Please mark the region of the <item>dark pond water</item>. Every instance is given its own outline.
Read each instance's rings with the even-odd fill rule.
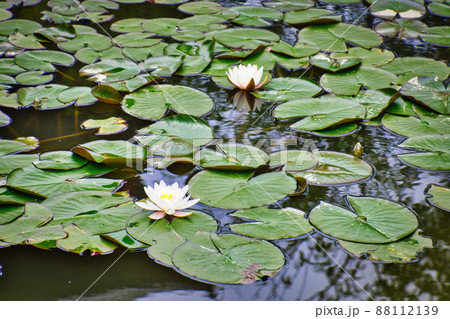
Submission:
[[[204,117],[214,130],[216,138],[248,140],[254,144],[264,142],[261,149],[272,152],[278,149],[269,143],[270,139],[293,139],[301,148],[306,142],[322,150],[350,153],[357,141],[363,145],[369,162],[376,168],[376,175],[367,182],[337,187],[310,186],[306,194],[285,200],[280,204],[308,211],[321,200],[340,205],[345,195],[362,195],[380,197],[403,203],[420,216],[422,233],[433,238],[435,248],[425,250],[419,261],[405,264],[381,264],[351,256],[343,251],[330,239],[316,233],[309,237],[275,242],[287,254],[287,264],[278,275],[263,282],[240,286],[214,285],[194,281],[150,260],[143,251],[133,252],[117,249],[113,254],[102,256],[81,256],[57,250],[46,251],[27,246],[16,246],[0,250],[0,263],[3,273],[0,277],[0,300],[126,300],[395,300],[450,300],[448,256],[450,241],[450,215],[426,202],[423,192],[429,183],[448,185],[448,174],[409,167],[394,157],[399,150],[393,146],[403,138],[375,126],[365,126],[354,134],[337,138],[324,138],[287,129],[287,124],[275,121],[267,109],[274,106],[269,102],[263,103],[261,110],[245,112],[234,109],[229,100],[229,91],[216,86],[205,76],[173,77],[168,81],[197,88],[207,93],[215,101],[215,110]],[[15,110],[2,108],[13,120],[12,124],[0,129],[0,138],[11,139],[21,136],[35,136],[42,142],[36,153],[54,150],[68,150],[76,145],[96,138],[92,132],[81,130],[80,125],[85,119],[118,116],[128,120],[129,128],[125,132],[106,139],[130,139],[137,129],[147,126],[149,122],[126,116],[118,106],[99,103],[92,106],[41,112],[30,109]],[[177,166],[168,170],[147,172],[126,182],[123,188],[131,191],[132,195],[143,198],[142,186],[160,180],[184,182],[196,173],[192,167]],[[419,56],[442,60],[448,58],[448,50],[427,45],[419,40],[394,40],[385,41],[381,47],[394,51],[398,56]],[[115,13],[115,19],[100,26],[107,28],[115,20],[131,17],[186,17],[176,7],[144,3],[124,5]],[[360,4],[341,6],[328,4],[322,6],[342,14],[346,22],[358,20],[357,24],[371,27],[378,20],[363,12],[367,9]],[[77,75],[82,64],[78,63],[70,68],[61,68],[62,72],[76,81],[57,73],[53,82],[68,85],[93,85]],[[13,9],[14,17],[38,20],[46,5],[44,0],[40,5]],[[199,204],[195,207],[214,214],[223,226],[233,220],[226,214],[229,210],[220,210]],[[296,30],[279,26],[272,27],[287,41],[294,42]],[[448,25],[448,20],[428,16],[422,21],[430,25]],[[300,75],[302,71],[290,72],[279,69],[279,73],[285,75]],[[310,71],[303,76],[317,79],[319,75]],[[225,4],[238,4],[243,2],[226,0]],[[255,4],[259,1],[249,1],[244,4]]]

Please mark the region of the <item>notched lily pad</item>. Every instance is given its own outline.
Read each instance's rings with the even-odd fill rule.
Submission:
[[[111,117],[106,119],[90,119],[85,121],[80,125],[84,129],[98,129],[95,135],[110,135],[120,133],[126,130],[128,127],[126,120],[118,117]]]
[[[37,168],[42,169],[64,170],[68,170],[72,169],[79,168],[87,163],[88,161],[76,155],[69,151],[54,151],[50,152],[44,153],[40,155],[39,160],[34,161],[33,163]]]
[[[425,195],[428,195],[427,200],[429,202],[433,205],[439,208],[448,212],[450,212],[450,188],[433,184],[426,188]]]

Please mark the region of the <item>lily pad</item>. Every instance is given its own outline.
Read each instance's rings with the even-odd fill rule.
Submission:
[[[275,52],[282,53],[289,56],[297,58],[311,56],[319,52],[318,46],[312,42],[308,41],[302,41],[298,40],[293,47],[286,42],[282,41],[277,42],[270,46],[270,50]]]
[[[106,85],[100,85],[95,87],[90,90],[90,93],[97,99],[102,102],[112,104],[120,104],[122,100],[123,96],[113,87]]]
[[[67,238],[60,239],[56,241],[57,247],[63,250],[79,254],[83,254],[85,251],[89,250],[92,255],[107,254],[111,252],[118,247],[116,244],[98,235],[90,235],[74,225],[68,225],[62,230],[68,234]]]
[[[57,99],[60,93],[69,88],[68,86],[56,84],[50,84],[48,85],[43,85],[32,87],[24,87],[20,88],[17,92],[17,96],[20,103],[24,106],[32,106],[38,110],[42,110],[57,109],[66,107],[70,105],[70,103],[64,103]]]
[[[119,180],[100,178],[86,178],[86,177],[103,174],[113,169],[100,165],[91,163],[80,168],[64,171],[59,171],[41,170],[33,166],[18,169],[14,171],[8,176],[7,185],[12,188],[33,195],[43,197],[48,197],[54,195],[72,191],[93,190],[100,190],[111,191],[117,188],[123,180]]]
[[[142,24],[147,21],[146,19],[138,18],[129,18],[125,19],[119,20],[111,24],[110,30],[116,32],[120,33],[135,32],[139,32],[143,31]]]
[[[59,25],[51,27],[45,28],[40,29],[35,32],[36,33],[54,42],[67,41],[65,40],[75,38],[76,34],[75,28],[71,25],[67,24],[68,25]]]
[[[262,87],[262,90],[252,93],[257,97],[265,100],[276,101],[286,101],[308,97],[314,96],[320,92],[321,88],[314,82],[310,80],[301,78],[292,78],[282,77],[273,79],[267,84]]]
[[[15,169],[20,168],[27,166],[32,165],[33,162],[38,160],[40,155],[36,154],[18,154],[16,155],[9,155],[1,156],[0,159],[0,174],[8,174]]]
[[[358,58],[350,58],[340,59],[330,58],[329,56],[322,54],[317,55],[310,58],[310,63],[314,66],[328,71],[335,72],[350,68],[360,64],[361,60]]]
[[[8,37],[8,41],[13,45],[20,48],[31,50],[41,49],[45,49],[45,47],[41,44],[40,43],[40,38],[34,35],[30,35],[26,36],[20,33],[21,32],[17,32],[12,34]]]
[[[395,57],[394,52],[377,48],[373,48],[369,50],[362,48],[357,47],[353,47],[349,48],[348,52],[334,52],[331,54],[331,58],[339,59],[352,58],[357,58],[361,59],[361,66],[378,67],[384,65],[392,61]]]
[[[271,240],[283,239],[297,237],[311,232],[314,228],[305,217],[305,213],[303,211],[289,207],[280,209],[270,209],[266,207],[260,207],[251,209],[241,210],[230,214],[230,216],[239,218],[250,221],[242,223],[236,223],[229,225],[232,231],[239,234],[250,237]]]
[[[310,222],[321,231],[336,238],[352,242],[363,243],[377,244],[394,242],[411,234],[418,228],[418,221],[416,215],[407,208],[397,203],[384,199],[369,197],[359,197],[347,196],[346,198],[349,207],[352,211],[325,202],[321,202],[310,211],[309,218]]]
[[[292,150],[288,151],[282,151],[270,154],[270,159],[269,166],[283,166],[283,170],[290,172],[293,171],[302,171],[314,168],[318,162],[313,153],[306,151],[301,151]]]
[[[35,160],[33,163],[37,168],[42,169],[63,170],[67,170],[79,168],[83,166],[88,162],[84,159],[76,155],[69,151],[52,151],[54,152],[49,152],[41,154],[39,160]]]
[[[429,12],[435,15],[441,16],[442,17],[446,17],[446,18],[450,17],[450,6],[447,0],[441,0],[439,1],[434,1],[428,4],[428,8]]]
[[[11,118],[7,115],[4,113],[0,111],[0,127],[2,127],[10,124],[11,122]]]
[[[199,211],[194,211],[194,213],[187,217],[179,218],[174,218],[170,223],[167,219],[153,220],[148,217],[150,212],[143,212],[130,217],[126,224],[126,230],[132,237],[146,244],[153,245],[156,237],[162,234],[170,232],[173,230],[177,232],[181,237],[190,239],[200,230],[208,232],[215,232],[217,229],[217,222],[210,216]]]
[[[21,192],[19,192],[5,186],[0,186],[0,204],[3,205],[25,205],[26,202],[34,202],[39,201],[41,200],[37,198]]]
[[[22,205],[4,205],[0,206],[0,225],[9,223],[10,222],[14,220],[23,214],[24,210],[24,206]]]
[[[273,9],[259,6],[243,5],[232,6],[232,11],[236,11],[240,14],[235,18],[230,21],[235,23],[247,26],[256,26],[258,27],[269,26],[272,24],[266,20],[279,21],[283,19],[283,15],[280,11]]]
[[[28,137],[24,137],[18,138],[14,140],[10,140],[0,139],[0,156],[21,152],[25,152],[33,150],[39,147],[39,140],[36,138],[32,136]]]
[[[188,241],[176,248],[172,255],[172,262],[178,271],[200,281],[204,281],[228,284],[249,284],[268,276],[273,276],[284,266],[284,257],[282,252],[274,245],[266,241],[255,240],[235,235],[227,234],[222,235],[210,234],[210,243],[206,244],[205,243],[199,244],[195,241]]]
[[[366,112],[365,119],[372,119],[378,116],[392,103],[396,100],[398,95],[395,95],[396,91],[386,90],[365,90],[359,92],[356,96],[348,98],[357,102],[362,105],[366,108]]]
[[[181,237],[176,231],[172,229],[171,231],[157,235],[153,240],[154,243],[147,249],[148,256],[152,258],[157,262],[161,264],[169,267],[173,267],[171,259],[173,251],[180,245],[184,243],[186,239]]]
[[[399,147],[417,149],[427,151],[425,152],[420,152],[397,155],[401,160],[413,166],[433,170],[450,170],[450,135],[432,134],[426,134],[428,135],[423,135],[411,137],[399,145]]]
[[[384,19],[394,19],[397,15],[402,18],[411,19],[416,19],[422,17],[426,13],[426,9],[419,1],[407,0],[383,0],[375,1],[371,0],[370,13],[376,17]]]
[[[93,142],[84,143],[72,148],[72,152],[94,162],[106,164],[112,166],[121,166],[125,165],[132,166],[136,164],[145,162],[146,156],[146,149],[141,146],[133,144],[127,141],[119,140],[114,141],[102,140],[91,141]]]
[[[58,51],[46,50],[44,51],[26,51],[17,55],[15,59],[16,64],[28,70],[38,70],[48,72],[52,72],[57,71],[53,64],[66,66],[70,66],[74,64],[75,60],[72,55]]]
[[[106,50],[102,51],[97,51],[87,47],[79,50],[75,53],[74,57],[79,61],[86,64],[94,63],[100,59],[105,60],[109,60],[119,58],[123,58],[124,56],[122,49],[118,47],[112,47]]]
[[[234,48],[238,48],[248,50],[252,50],[256,48],[261,45],[268,45],[280,39],[278,35],[270,31],[261,29],[249,28],[234,28],[217,32],[214,36],[214,39],[226,46]]]
[[[217,152],[211,149],[205,148],[196,154],[195,161],[204,168],[226,170],[248,170],[255,169],[260,166],[266,164],[269,160],[269,156],[264,152],[258,148],[249,145],[234,143],[226,143],[217,145]]]
[[[294,178],[283,172],[275,172],[262,174],[252,178],[253,172],[234,172],[208,171],[198,172],[189,182],[190,193],[193,198],[200,198],[200,202],[215,207],[233,209],[248,208],[272,204],[294,192],[297,184]]]
[[[105,119],[90,119],[85,121],[80,125],[84,129],[98,129],[95,135],[110,135],[119,133],[124,131],[128,128],[128,124],[124,119],[117,117],[112,117]]]
[[[77,31],[77,35],[74,39],[69,39],[66,41],[58,43],[58,47],[64,51],[73,52],[80,50],[80,49],[88,47],[94,50],[98,51],[102,51],[107,49],[111,47],[112,43],[110,38],[104,35],[96,33],[78,33]]]
[[[448,212],[450,212],[450,188],[445,187],[433,184],[431,184],[424,193],[428,195],[427,200],[433,205],[439,208]]]
[[[313,153],[318,161],[318,165],[314,168],[306,171],[292,173],[296,177],[301,177],[306,179],[307,183],[311,185],[325,186],[330,185],[337,185],[358,182],[368,179],[374,173],[372,166],[363,160],[354,156],[342,153],[327,151],[317,151]]]
[[[121,47],[130,48],[137,48],[148,47],[160,43],[161,39],[154,38],[150,38],[154,34],[143,32],[131,32],[129,33],[121,34],[117,36],[112,39],[114,45]]]
[[[424,31],[425,33],[421,35],[420,36],[421,39],[426,42],[440,46],[450,46],[450,27],[448,26],[441,26],[437,27],[431,27]]]
[[[185,56],[168,56],[162,55],[164,56],[153,56],[140,63],[139,66],[142,70],[147,71],[152,71],[149,73],[153,76],[169,76],[176,72],[183,62]]]
[[[3,58],[1,59],[0,60],[0,74],[17,74],[25,71],[27,70],[23,68],[16,64],[14,58]]]
[[[307,98],[289,101],[278,106],[274,109],[273,113],[276,118],[281,119],[304,117],[305,118],[291,125],[293,128],[306,131],[315,130],[321,130],[337,124],[345,123],[364,118],[367,110],[360,104],[356,102],[350,102],[349,100],[335,97],[325,96],[320,98]]]
[[[359,256],[368,256],[369,260],[390,263],[401,263],[410,262],[416,260],[419,253],[424,250],[424,248],[433,248],[433,239],[419,235],[419,231],[417,231],[405,238],[395,242],[383,244],[368,244],[358,243],[340,240],[338,241],[341,247],[350,253]]]
[[[52,81],[53,79],[53,75],[51,74],[44,74],[44,71],[30,71],[28,72],[24,72],[20,74],[18,74],[15,78],[17,82],[23,85],[36,85],[45,84]]]
[[[126,231],[127,230],[122,230],[114,232],[105,234],[101,234],[101,236],[115,243],[125,247],[128,249],[139,249],[148,247],[149,245],[140,242],[131,237]]]
[[[169,18],[156,18],[154,19],[145,20],[145,21],[142,25],[142,29],[159,35],[172,35],[176,34],[178,29],[177,24],[180,20],[181,19]],[[204,3],[203,1],[200,3]]]
[[[369,49],[377,46],[382,43],[382,37],[372,30],[359,26],[341,23],[333,24],[307,26],[301,30],[298,35],[299,40],[307,40],[317,44],[322,51],[333,52],[346,52],[347,50],[346,42],[362,48]]]
[[[9,19],[11,20],[1,21],[0,24],[0,35],[7,35],[7,36],[14,33],[15,32],[19,32],[24,35],[29,35],[42,28],[42,26],[38,23],[34,21],[22,19]]]
[[[394,87],[394,85],[397,81],[397,77],[392,73],[388,71],[376,68],[360,66],[359,68],[339,73],[327,73],[322,76],[320,80],[321,86],[326,90],[332,93],[342,95],[356,95],[362,87],[373,90],[376,90]]]
[[[419,102],[425,105],[435,111],[442,114],[450,114],[450,111],[448,106],[449,92],[447,88],[438,79],[429,77],[417,77],[410,80],[401,88],[400,93],[403,95],[410,97]]]
[[[209,96],[201,91],[189,87],[174,85],[160,85],[156,86],[147,86],[125,96],[122,102],[122,109],[127,113],[133,116],[144,119],[161,119],[169,107],[178,112],[197,116],[202,115],[210,111],[213,107],[213,103]]]
[[[422,32],[429,27],[425,24],[417,20],[401,19],[397,19],[393,21],[382,22],[376,25],[375,30],[378,33],[386,36],[411,39],[412,38],[417,38]]]
[[[450,68],[445,63],[441,61],[437,61],[429,58],[417,57],[404,57],[402,58],[397,58],[388,64],[381,67],[381,69],[386,70],[398,75],[398,83],[403,84],[409,80],[415,77],[419,76],[423,76],[436,77],[442,81],[446,79],[450,72]]]
[[[215,2],[207,1],[203,1],[199,2],[191,2],[185,3],[179,6],[178,9],[179,10],[186,13],[193,14],[210,14],[222,11],[225,8],[220,4]]]
[[[319,24],[330,23],[341,22],[342,16],[332,11],[324,9],[310,8],[312,9],[296,11],[291,11],[287,12],[284,16],[284,22],[295,25],[302,24]]]
[[[140,73],[140,69],[137,64],[127,59],[121,58],[117,58],[115,59],[103,60],[99,62],[88,65],[84,67],[79,70],[80,76],[89,76],[88,80],[104,83],[119,81],[128,79]]]

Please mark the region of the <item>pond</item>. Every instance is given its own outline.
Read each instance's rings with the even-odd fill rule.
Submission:
[[[450,227],[449,174],[450,167],[448,89],[449,4],[443,1],[353,0],[221,1],[65,0],[0,1],[0,266],[0,300],[448,300]],[[234,66],[251,64],[263,69],[252,80],[250,68],[231,71]],[[179,190],[187,184],[190,203]]]

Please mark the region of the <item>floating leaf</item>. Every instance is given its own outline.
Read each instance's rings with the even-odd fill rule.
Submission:
[[[39,147],[39,140],[36,138],[31,136],[29,137],[24,137],[18,138],[14,140],[8,140],[0,139],[0,156],[4,156],[3,155],[33,150]]]
[[[398,146],[401,147],[417,149],[427,151],[425,152],[419,152],[397,155],[400,159],[410,165],[422,168],[436,170],[450,170],[450,135],[432,134],[426,134],[428,135],[412,136]]]
[[[9,205],[5,206],[3,205],[1,206],[0,207],[0,225],[9,223],[17,218],[22,215],[24,211],[24,208],[21,204],[20,206],[16,205]]]
[[[365,90],[360,92],[354,97],[348,97],[362,105],[366,108],[366,112],[365,119],[372,119],[380,115],[382,111],[386,109],[398,96],[393,93],[397,91],[380,90],[378,91],[372,90]]]
[[[297,58],[311,56],[319,52],[319,48],[313,42],[307,41],[297,41],[293,47],[291,45],[283,41],[279,41],[270,46],[270,50],[275,52],[282,53],[289,56]],[[248,52],[247,50],[243,52]]]
[[[101,236],[115,243],[125,247],[128,249],[137,249],[144,248],[148,247],[148,245],[140,242],[129,236],[126,230],[122,230],[114,232],[105,234],[101,234]]]
[[[15,169],[20,168],[27,166],[32,165],[33,162],[38,160],[40,155],[36,154],[19,154],[17,155],[9,155],[1,156],[0,159],[0,174],[8,174]]]
[[[386,64],[392,61],[396,57],[392,51],[379,49],[380,48],[373,48],[369,50],[362,48],[357,47],[353,47],[349,48],[348,52],[335,52],[331,54],[331,58],[339,59],[352,58],[357,58],[361,59],[361,65],[365,66],[374,67],[378,67]]]
[[[415,77],[420,76],[425,76],[436,77],[442,81],[447,78],[450,72],[450,68],[443,62],[434,60],[429,58],[415,57],[405,57],[403,58],[397,58],[388,64],[381,67],[381,69],[386,70],[398,75],[398,82],[402,84]]]
[[[341,23],[332,24],[309,26],[301,30],[298,35],[299,40],[308,40],[318,45],[321,50],[329,52],[347,52],[346,42],[367,49],[380,45],[382,41],[382,37],[373,31],[369,29],[359,26]]]
[[[56,70],[53,64],[66,66],[70,66],[74,64],[75,60],[72,55],[59,51],[44,50],[42,51],[26,51],[17,55],[15,58],[15,62],[20,66],[28,70],[38,70],[48,72],[53,72]]]
[[[275,172],[262,174],[252,178],[253,172],[232,172],[210,171],[203,171],[198,173],[189,181],[190,193],[193,198],[200,198],[200,202],[215,207],[233,209],[257,207],[271,204],[285,197],[289,194],[294,192],[297,184],[294,178],[282,172]]]
[[[120,104],[122,100],[123,97],[115,88],[108,85],[100,85],[93,88],[90,91],[91,94],[100,101],[105,103],[114,104]]]
[[[125,131],[128,127],[127,122],[121,118],[117,117],[111,117],[106,119],[90,119],[85,121],[80,125],[84,129],[94,129],[99,128],[95,135],[107,135],[116,134]]]
[[[212,109],[213,103],[209,96],[201,91],[188,87],[173,85],[159,85],[157,86],[148,86],[140,89],[133,93],[126,95],[122,102],[122,109],[127,113],[133,116],[144,119],[161,119],[169,107],[178,112],[197,116],[205,114]]]
[[[14,58],[3,58],[1,59],[0,60],[0,74],[17,74],[25,71],[27,70],[21,67],[16,64]]]
[[[166,266],[171,267],[173,266],[171,259],[173,251],[180,245],[184,243],[186,239],[181,237],[176,231],[172,229],[171,231],[157,235],[153,240],[154,242],[147,250],[148,255],[156,261]]]
[[[80,69],[79,72],[80,76],[89,76],[88,80],[104,83],[119,81],[128,79],[140,73],[140,69],[137,64],[127,59],[121,58],[114,58],[116,59],[103,60],[99,62],[88,65]]]
[[[401,88],[400,93],[403,95],[410,97],[419,102],[427,106],[437,112],[443,114],[450,114],[450,111],[448,105],[449,93],[448,89],[444,86],[442,82],[435,78],[421,77],[417,77],[410,80]]]
[[[376,25],[375,30],[376,32],[385,36],[395,37],[396,36],[399,38],[417,38],[422,32],[428,28],[428,26],[420,21],[405,19],[397,19],[393,21],[382,22]]]
[[[441,0],[439,1],[434,1],[428,4],[428,9],[430,13],[443,17],[447,17],[446,18],[450,17],[450,6],[447,0]]]
[[[138,18],[129,18],[125,19],[119,20],[113,23],[110,27],[111,31],[122,33],[133,32],[139,32],[143,31],[142,24],[147,21],[146,19]]]
[[[278,35],[270,31],[261,29],[247,28],[234,28],[217,32],[214,36],[214,39],[226,46],[234,48],[238,48],[248,50],[252,50],[256,48],[261,45],[268,45],[280,39]]]
[[[370,13],[376,17],[384,19],[394,19],[398,14],[401,18],[410,19],[416,19],[422,17],[426,12],[425,7],[419,1],[407,0],[383,0],[375,1],[371,0]]]
[[[283,15],[280,11],[269,8],[258,6],[244,5],[238,6],[233,6],[231,10],[235,11],[239,13],[238,17],[237,17],[230,21],[235,23],[247,26],[256,26],[260,27],[265,26],[269,26],[272,24],[266,20],[279,21],[283,19]]]
[[[200,2],[191,2],[185,3],[179,6],[178,9],[179,10],[186,13],[195,14],[211,14],[219,12],[223,10],[224,8],[222,5],[215,2],[207,1],[202,1]]]
[[[288,171],[302,171],[310,169],[315,167],[318,163],[316,158],[311,152],[303,151],[289,150],[291,151],[282,151],[270,154],[270,166],[283,166],[283,170]]]
[[[68,225],[62,230],[68,234],[67,238],[60,239],[56,241],[57,247],[63,250],[79,254],[83,254],[86,250],[90,251],[91,255],[106,254],[110,253],[118,246],[112,242],[98,235],[90,235],[74,225]]]
[[[54,42],[67,41],[65,40],[75,38],[76,34],[75,28],[71,25],[67,24],[68,25],[60,25],[52,27],[44,28],[40,29],[35,32],[36,33]]]
[[[315,24],[328,23],[341,22],[342,16],[332,11],[324,9],[310,8],[312,9],[297,11],[293,11],[287,12],[284,16],[284,20],[286,23],[295,25],[300,24]]]
[[[202,149],[196,156],[195,161],[201,166],[205,168],[227,170],[249,170],[258,168],[258,167],[267,163],[269,159],[268,155],[258,148],[249,145],[233,143],[226,143],[224,144],[219,144],[216,151],[206,148]]]
[[[433,44],[441,46],[450,46],[450,27],[448,26],[441,26],[437,27],[432,27],[425,30],[425,34],[420,35],[420,38],[424,41]]]
[[[197,15],[190,17],[182,19],[178,21],[177,26],[182,32],[191,33],[192,31],[197,32],[208,32],[221,30],[226,28],[226,25],[222,23],[227,21],[223,17],[212,15],[208,15]],[[186,39],[186,41],[193,40],[197,40],[195,39]]]
[[[226,234],[222,235],[210,234],[210,244],[203,243],[199,244],[195,241],[187,241],[176,248],[172,255],[172,261],[177,270],[197,280],[229,284],[249,284],[268,276],[274,276],[281,268],[284,264],[284,257],[282,252],[275,246],[269,242],[250,239],[236,235]]]
[[[17,92],[17,96],[20,103],[25,106],[32,106],[37,109],[42,110],[55,109],[67,107],[71,103],[64,103],[57,99],[60,93],[69,88],[68,86],[56,84],[50,84],[48,85],[43,85],[32,87],[24,87],[20,88]]]
[[[305,118],[291,125],[293,128],[306,131],[313,130],[321,130],[331,126],[364,118],[366,111],[363,106],[356,102],[350,102],[349,100],[335,97],[325,96],[320,98],[307,98],[289,101],[278,106],[274,109],[273,113],[276,118],[282,119],[304,117]]]
[[[250,237],[271,240],[291,238],[300,236],[310,232],[314,229],[307,219],[305,218],[305,214],[303,211],[289,207],[280,209],[270,209],[266,207],[257,208],[242,210],[230,214],[231,217],[236,217],[247,220],[251,220],[243,223],[239,223],[231,224],[230,227],[233,232]]]
[[[335,59],[323,54],[319,54],[310,58],[310,63],[315,66],[328,71],[335,72],[353,67],[360,64],[361,60],[358,58]]]
[[[419,231],[418,230],[411,235],[398,241],[384,244],[364,244],[340,240],[338,241],[342,248],[351,253],[357,256],[367,255],[370,260],[391,263],[399,263],[410,262],[416,259],[418,254],[426,248],[433,248],[433,239],[419,235]]]
[[[40,200],[36,198],[27,194],[19,192],[5,186],[0,186],[0,204],[3,205],[25,205],[26,202],[33,202],[38,201]]]
[[[397,203],[391,201],[378,198],[368,197],[359,197],[347,196],[348,205],[353,211],[348,210],[338,206],[323,202],[313,208],[309,215],[310,222],[317,228],[324,233],[339,239],[360,243],[368,243],[372,244],[389,243],[394,242],[414,232],[418,226],[418,221],[416,215],[407,208]]]
[[[114,141],[102,140],[97,140],[92,142],[84,143],[72,148],[72,152],[85,158],[90,161],[94,161],[98,163],[102,163],[113,166],[121,166],[126,165],[131,166],[137,163],[143,163],[146,158],[146,149],[138,145],[133,144],[127,141],[119,140]]]
[[[41,154],[39,160],[36,159],[33,163],[36,167],[40,169],[63,170],[67,170],[79,168],[85,165],[87,162],[86,160],[76,155],[69,151],[52,151],[54,152],[49,152]]]
[[[43,28],[42,27],[39,23],[29,20],[21,19],[9,19],[11,20],[1,21],[0,24],[0,35],[7,35],[7,36],[15,32],[19,32],[24,35],[28,35],[32,34],[39,29]]]
[[[431,184],[427,189],[425,192],[425,195],[430,195],[426,198],[431,204],[443,210],[450,212],[450,188],[445,187],[433,184]]]
[[[111,47],[112,43],[110,38],[104,35],[96,33],[78,33],[77,31],[77,35],[74,39],[69,39],[66,41],[58,43],[58,47],[64,51],[73,52],[77,51],[83,48],[88,47],[94,50],[98,51],[102,51],[107,49]]]
[[[44,71],[30,71],[28,72],[24,72],[20,74],[17,75],[15,79],[19,83],[23,85],[34,85],[45,84],[52,81],[53,79],[53,75],[51,74],[44,74]]]
[[[342,95],[356,95],[362,87],[372,90],[376,90],[394,87],[393,84],[397,82],[397,77],[392,73],[388,71],[376,68],[360,66],[359,68],[339,73],[327,73],[322,76],[320,80],[321,86],[326,90],[332,93]]]
[[[217,224],[213,217],[199,211],[194,211],[191,215],[181,218],[174,218],[170,223],[167,219],[153,220],[148,217],[151,212],[145,212],[134,215],[128,220],[126,228],[128,233],[134,238],[144,243],[153,245],[156,237],[160,235],[174,230],[181,236],[184,238],[191,238],[200,230],[208,232],[215,232],[217,229]]]
[[[116,47],[112,47],[106,50],[102,51],[96,51],[88,47],[79,50],[75,53],[74,57],[79,61],[83,63],[88,64],[93,63],[100,59],[103,60],[109,60],[119,58],[123,58],[124,56],[121,48]]]
[[[5,126],[11,123],[11,118],[7,115],[4,113],[0,111],[0,127]]]
[[[57,171],[41,170],[33,166],[18,169],[14,171],[8,176],[7,185],[13,188],[36,196],[47,197],[54,195],[73,191],[92,190],[99,190],[112,191],[118,187],[122,181],[118,180],[101,178],[85,178],[87,177],[102,174],[113,170],[107,167],[95,164],[89,164],[79,168],[66,171]]]
[[[344,184],[358,182],[362,181],[370,177],[373,173],[373,167],[366,162],[354,156],[342,153],[326,151],[317,151],[312,154],[317,158],[318,162],[317,167],[306,171],[292,173],[296,177],[301,177],[305,179],[309,185],[316,185],[320,186]]]
[[[112,39],[114,45],[121,47],[130,48],[135,48],[148,47],[159,43],[162,39],[150,38],[154,34],[143,32],[131,32],[123,34],[117,36]]]
[[[57,99],[64,103],[73,103],[77,106],[81,106],[90,105],[98,101],[91,93],[91,87],[85,87],[79,86],[81,87],[72,87],[65,90],[58,94]]]
[[[177,24],[180,20],[181,19],[169,18],[154,18],[156,19],[151,19],[147,20],[142,24],[142,28],[147,31],[150,32],[160,35],[172,35],[176,34],[178,29]]]
[[[139,65],[140,68],[145,71],[151,71],[151,76],[169,76],[176,72],[183,62],[185,56],[166,56],[155,56],[145,59],[145,61],[141,62]]]
[[[314,96],[320,92],[321,88],[314,82],[310,80],[301,78],[292,78],[282,77],[273,79],[267,84],[261,88],[265,90],[260,90],[253,93],[256,97],[267,100],[276,101],[288,101],[290,100]]]

